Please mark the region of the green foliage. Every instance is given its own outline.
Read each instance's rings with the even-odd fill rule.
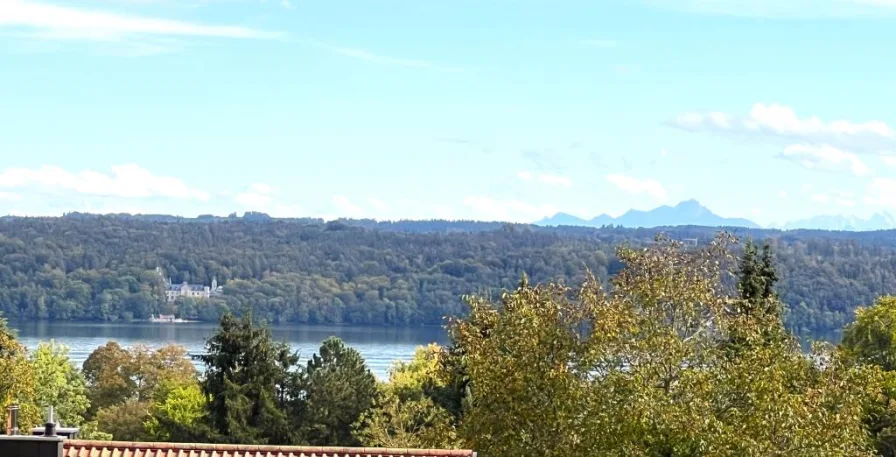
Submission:
[[[168,384],[183,384],[195,379],[196,373],[195,368],[187,358],[186,349],[181,346],[170,345],[154,350],[139,345],[129,349],[122,348],[117,342],[111,341],[92,352],[83,364],[83,373],[87,383],[91,407],[90,412],[94,413],[100,409],[132,401],[140,403],[151,401],[158,390]]]
[[[209,339],[206,346],[207,354],[201,357],[206,367],[206,371],[201,383],[203,394],[212,399],[208,405],[210,431],[212,440],[251,444],[255,443],[288,444],[296,441],[296,429],[286,412],[288,406],[297,402],[296,389],[299,376],[295,369],[299,357],[284,343],[274,343],[269,328],[255,326],[248,315],[239,320],[229,314],[221,318],[219,331]]]
[[[869,441],[862,421],[864,401],[878,381],[874,370],[845,365],[838,354],[819,349],[807,359],[792,338],[766,339],[766,327],[733,311],[744,301],[725,292],[724,279],[731,273],[719,268],[733,263],[725,237],[696,252],[663,238],[647,249],[621,249],[618,256],[625,264],[608,292],[593,278],[574,291],[556,283],[537,287],[524,284],[495,303],[483,298],[469,298],[470,316],[456,321],[450,329],[454,344],[462,350],[464,371],[469,379],[470,399],[462,414],[459,432],[464,444],[490,456],[545,455],[611,455],[656,456],[679,455],[793,455],[820,456],[869,455]],[[727,347],[733,330],[746,341],[765,344],[747,344],[733,356]]]
[[[0,407],[4,411],[11,405],[20,405],[19,422],[21,429],[27,429],[40,423],[40,409],[36,401],[36,389],[34,372],[27,358],[27,351],[16,339],[13,331],[8,328],[6,320],[0,317]]]
[[[376,394],[376,379],[367,367],[363,359],[355,349],[346,347],[339,338],[331,337],[323,342],[318,353],[313,355],[307,364],[302,383],[304,390],[301,406],[303,436],[310,444],[319,445],[351,446],[360,444],[354,436],[352,427],[373,404]]]
[[[866,420],[868,428],[874,439],[877,450],[880,455],[888,457],[896,456],[896,297],[888,296],[879,298],[872,307],[857,309],[855,322],[846,327],[840,347],[841,352],[854,363],[876,366],[884,370],[882,386],[880,390],[866,406]]]
[[[167,390],[151,408],[150,417],[144,424],[146,434],[152,441],[188,442],[199,441],[203,438],[204,431],[202,420],[206,413],[206,408],[209,398],[205,396],[197,382],[177,386]]]
[[[860,363],[875,365],[886,371],[896,371],[896,297],[886,296],[878,299],[872,307],[857,309],[855,322],[845,328],[840,347],[851,357]]]
[[[650,242],[659,230],[611,228],[540,228],[481,223],[436,221],[385,223],[346,221],[323,224],[312,221],[254,221],[230,220],[210,223],[75,216],[53,219],[7,219],[0,223],[0,311],[13,318],[87,319],[108,321],[145,318],[166,308],[158,266],[176,282],[187,281],[209,284],[214,276],[224,285],[225,295],[214,300],[178,300],[172,307],[184,317],[215,321],[224,313],[251,309],[256,317],[270,322],[393,325],[440,324],[445,315],[459,315],[466,310],[460,296],[474,292],[495,299],[503,288],[513,288],[524,271],[535,284],[555,280],[577,285],[585,280],[583,265],[604,282],[622,267],[614,248],[624,242],[636,247]],[[749,230],[749,234],[768,243],[777,252],[778,291],[787,308],[787,326],[801,331],[824,332],[838,329],[851,320],[854,307],[896,290],[896,232],[846,233],[842,232]],[[682,227],[663,229],[673,239],[696,238],[705,243],[716,233],[714,228]]]
[[[55,418],[62,426],[71,427],[79,427],[83,425],[89,404],[85,379],[82,374],[71,362],[68,356],[68,347],[51,341],[41,343],[36,350],[31,353],[30,362],[34,375],[36,388],[35,395],[36,401],[43,409],[53,405]]]
[[[363,414],[359,422],[356,436],[364,445],[391,448],[434,448],[443,449],[459,447],[459,443],[454,426],[454,419],[448,411],[435,403],[427,394],[434,387],[444,387],[444,383],[438,377],[443,350],[437,345],[418,348],[412,361],[408,363],[398,363],[391,369],[388,382],[378,384],[379,394],[373,406]]]
[[[81,425],[79,432],[79,439],[103,441],[111,441],[113,438],[111,433],[104,432],[100,430],[97,421],[88,421]]]
[[[151,402],[134,399],[129,399],[124,402],[100,408],[96,415],[98,429],[111,435],[112,439],[122,441],[144,441],[148,438],[144,424],[150,417]]]

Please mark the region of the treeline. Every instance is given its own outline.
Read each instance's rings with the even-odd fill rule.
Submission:
[[[29,354],[0,322],[0,406],[19,403],[25,427],[38,423],[41,407],[54,405],[61,425],[81,427],[85,438],[117,440],[407,448],[466,448],[490,457],[529,455],[690,456],[786,455],[791,456],[894,456],[896,446],[896,297],[882,297],[871,308],[861,308],[854,323],[846,327],[842,345],[816,344],[808,358],[784,325],[776,287],[779,279],[770,244],[746,244],[742,250],[731,250],[732,238],[721,235],[697,250],[663,238],[645,248],[620,248],[617,253],[622,266],[607,286],[591,275],[571,287],[560,283],[532,284],[526,276],[496,300],[483,296],[467,296],[465,316],[449,321],[450,345],[420,348],[411,362],[395,364],[387,381],[377,382],[357,351],[330,337],[315,354],[301,357],[273,339],[269,330],[248,317],[222,316],[219,331],[208,340],[202,361],[207,370],[197,374],[182,348],[171,346],[152,351],[141,347],[123,348],[112,341],[94,351],[79,370],[68,361],[64,348],[47,342]]]
[[[512,288],[523,272],[536,282],[560,281],[570,284],[580,283],[589,269],[604,283],[622,267],[614,252],[619,245],[646,246],[661,231],[676,239],[708,243],[718,229],[683,226],[663,229],[588,228],[572,227],[550,228],[492,223],[431,221],[381,223],[370,221],[273,220],[261,217],[180,221],[166,216],[142,218],[74,214],[63,218],[0,218],[0,311],[10,318],[111,321],[148,318],[153,313],[178,313],[181,317],[213,321],[228,312],[238,315],[250,308],[257,317],[276,323],[339,323],[400,326],[443,323],[443,317],[463,313],[461,295],[475,293],[496,298],[502,289]],[[786,323],[796,331],[817,333],[837,330],[851,320],[855,306],[896,291],[896,232],[849,233],[845,232],[740,230],[736,233],[769,241],[777,254],[780,295],[787,308]],[[170,305],[164,301],[163,279],[153,271],[158,266],[174,281],[208,284],[216,277],[224,286],[224,295],[209,301],[180,300]]]

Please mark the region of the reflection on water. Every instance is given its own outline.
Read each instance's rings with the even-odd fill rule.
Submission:
[[[168,344],[184,345],[190,353],[204,352],[205,340],[217,330],[217,323],[191,323],[175,324],[153,323],[96,323],[90,322],[10,321],[10,326],[18,331],[18,338],[29,349],[35,348],[39,342],[53,339],[70,347],[70,358],[79,366],[94,349],[113,339],[127,347],[137,344],[144,344],[152,348]],[[395,328],[391,327],[303,326],[271,326],[274,339],[288,342],[304,360],[316,351],[323,340],[330,336],[337,336],[350,346],[359,351],[378,378],[384,379],[391,364],[396,360],[409,360],[418,346],[433,343],[446,344],[447,336],[443,329],[436,327]]]

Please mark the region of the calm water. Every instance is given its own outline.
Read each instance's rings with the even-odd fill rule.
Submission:
[[[108,323],[62,322],[19,322],[11,321],[8,325],[18,331],[18,339],[31,350],[41,342],[52,339],[69,346],[71,360],[79,366],[93,350],[111,340],[115,340],[125,347],[141,344],[154,348],[169,344],[178,344],[184,346],[192,353],[204,351],[205,340],[217,330],[217,323],[201,323],[166,324],[158,323]],[[361,353],[370,368],[378,378],[385,379],[392,362],[398,360],[409,360],[418,346],[433,343],[445,344],[448,340],[445,331],[438,327],[393,328],[381,327],[306,326],[273,326],[272,332],[276,340],[288,342],[294,349],[299,351],[303,362],[319,348],[321,342],[329,336],[336,336]]]

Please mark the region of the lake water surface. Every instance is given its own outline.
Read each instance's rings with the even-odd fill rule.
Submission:
[[[126,347],[141,343],[153,349],[168,344],[180,344],[192,353],[204,352],[205,340],[213,334],[218,328],[216,323],[101,323],[87,322],[9,321],[10,327],[17,330],[19,341],[30,349],[34,349],[41,341],[54,340],[69,347],[71,360],[80,366],[93,350],[111,340],[115,340]],[[411,359],[416,348],[430,343],[446,344],[448,338],[443,328],[435,327],[420,327],[406,328],[296,325],[292,326],[271,326],[272,332],[275,340],[288,342],[293,349],[299,351],[303,364],[319,347],[321,342],[329,336],[336,336],[361,353],[373,373],[380,379],[385,379],[393,361],[406,361]]]
[[[18,338],[28,349],[34,349],[42,341],[53,340],[69,346],[71,360],[80,366],[93,350],[111,340],[116,340],[126,348],[139,343],[154,349],[167,344],[184,345],[190,353],[203,353],[205,340],[217,330],[217,323],[185,323],[181,324],[147,323],[52,322],[46,321],[10,321],[8,325],[18,331]],[[299,351],[303,364],[319,347],[321,342],[329,336],[337,336],[350,346],[359,351],[374,374],[381,379],[387,378],[389,368],[394,361],[406,361],[411,359],[417,347],[431,343],[446,344],[448,339],[445,330],[439,327],[416,327],[410,328],[294,325],[271,327],[275,340],[288,342],[292,348]],[[800,340],[808,351],[810,340],[819,340],[839,343],[840,333],[803,335]]]

